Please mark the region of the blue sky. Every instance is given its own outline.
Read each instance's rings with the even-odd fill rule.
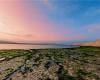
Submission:
[[[17,41],[22,42],[20,41],[29,42],[39,41],[48,42],[69,42],[92,41],[98,39],[100,39],[100,0],[13,0],[5,1],[1,0],[0,3],[0,12],[1,10],[0,19],[0,35],[1,33],[0,39],[3,40]]]
[[[60,22],[64,22],[69,19],[76,21],[77,21],[81,24],[82,22],[87,23],[96,22],[96,23],[100,21],[99,19],[100,15],[100,1],[98,0],[90,0],[92,1],[88,0],[48,0],[48,1],[47,5],[42,6],[42,7],[40,6],[40,11],[41,9],[42,11],[42,12],[48,16],[48,18],[57,22],[60,21]],[[39,7],[40,4],[39,3],[39,1],[37,1],[37,2]],[[93,20],[93,21],[90,19],[96,19],[96,21]],[[51,9],[47,9],[49,8],[51,7]]]
[[[48,0],[48,2],[45,6],[41,7],[40,5],[40,9],[49,19],[50,20],[54,22],[58,25],[60,26],[58,27],[57,25],[57,29],[58,28],[68,29],[66,28],[74,30],[73,31],[73,33],[71,34],[67,34],[64,36],[71,36],[73,37],[78,35],[81,36],[85,37],[83,38],[83,42],[84,40],[86,41],[99,39],[100,37],[99,33],[100,35],[100,0]],[[97,29],[93,29],[95,28],[99,28]],[[94,30],[94,33],[93,31]]]

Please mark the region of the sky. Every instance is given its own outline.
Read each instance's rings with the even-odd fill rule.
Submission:
[[[98,39],[100,39],[100,0],[0,0],[0,40],[10,41],[19,42],[65,42],[90,41]]]

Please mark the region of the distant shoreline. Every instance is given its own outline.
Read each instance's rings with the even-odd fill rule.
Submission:
[[[25,43],[27,44],[21,43],[22,44],[18,43],[16,44],[0,44],[0,49],[42,49],[55,48],[66,48],[77,47],[79,46],[74,45],[70,45],[56,44],[35,44]]]
[[[72,47],[60,48],[36,48],[24,49],[19,48],[17,49],[12,49],[14,48],[10,49],[0,49],[1,50],[36,50],[34,49],[39,50],[52,49],[50,50],[55,49],[70,49],[83,48],[100,48],[100,47],[94,46],[75,46],[77,47]]]
[[[79,46],[77,45],[68,45],[62,44],[50,43],[0,43],[1,44],[17,44],[30,45],[54,45],[67,46]]]

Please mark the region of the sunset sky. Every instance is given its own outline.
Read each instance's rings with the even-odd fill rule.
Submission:
[[[80,41],[86,41],[100,39],[100,0],[0,0],[0,40],[8,41],[21,42],[64,42],[73,41],[71,42]]]

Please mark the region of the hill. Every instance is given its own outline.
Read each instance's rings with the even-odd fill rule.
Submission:
[[[13,44],[17,42],[8,41],[0,40],[0,44]]]
[[[81,43],[80,46],[93,46],[100,47],[100,39],[98,40],[97,40],[93,42]]]

